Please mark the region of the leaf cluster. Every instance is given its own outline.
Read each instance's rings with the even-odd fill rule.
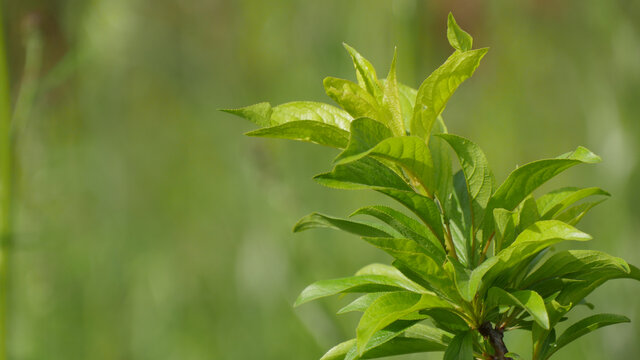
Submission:
[[[568,343],[600,327],[629,321],[624,315],[598,314],[577,321],[560,334],[554,329],[574,307],[587,303],[585,297],[608,280],[619,278],[640,279],[640,270],[621,259],[598,251],[584,250],[553,251],[553,245],[567,241],[587,241],[592,238],[574,227],[588,211],[610,195],[601,188],[565,187],[534,198],[533,191],[552,178],[575,165],[597,163],[601,159],[583,146],[554,158],[531,162],[515,170],[498,186],[480,147],[468,139],[448,133],[441,115],[449,99],[460,85],[474,73],[488,49],[472,49],[472,37],[459,27],[450,13],[447,36],[454,53],[416,89],[397,82],[395,53],[386,79],[379,78],[372,64],[354,49],[344,44],[355,66],[357,82],[328,76],[323,82],[327,94],[339,107],[316,102],[298,101],[272,107],[268,102],[226,111],[248,119],[262,127],[246,135],[305,141],[340,149],[331,170],[314,178],[318,183],[332,188],[374,190],[395,200],[416,216],[385,206],[368,206],[357,210],[346,218],[314,213],[304,217],[294,227],[295,232],[316,228],[331,228],[354,234],[393,257],[392,265],[372,264],[364,267],[353,276],[316,282],[305,288],[296,301],[296,305],[336,294],[356,293],[362,294],[337,313],[363,312],[354,338],[337,345],[323,356],[323,360],[367,359],[417,352],[444,351],[445,360],[509,358],[502,340],[503,332],[518,329],[531,331],[533,360],[547,359]],[[454,172],[454,154],[460,169]]]

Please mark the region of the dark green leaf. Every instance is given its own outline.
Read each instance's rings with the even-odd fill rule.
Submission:
[[[474,143],[464,138],[450,134],[440,134],[436,136],[446,140],[456,153],[465,176],[468,195],[470,203],[467,205],[470,207],[473,226],[477,229],[484,216],[484,212],[492,192],[492,177],[486,157],[480,148]]]
[[[560,349],[578,338],[603,327],[620,323],[631,322],[628,318],[624,316],[612,314],[597,314],[583,319],[577,322],[565,330],[557,339],[553,347],[547,353],[546,359],[547,358]]]
[[[350,216],[363,214],[372,216],[379,219],[389,225],[403,236],[412,239],[425,248],[433,256],[436,261],[443,263],[446,256],[445,252],[440,243],[433,233],[429,232],[426,227],[415,220],[396,210],[385,206],[370,206],[358,210]]]
[[[377,298],[364,313],[357,327],[357,348],[359,355],[363,354],[367,345],[375,333],[401,318],[407,315],[420,310],[429,308],[450,307],[450,305],[436,296],[429,294],[417,294],[406,292],[393,292]]]
[[[457,334],[451,341],[444,354],[443,360],[473,360],[473,333],[470,331]]]
[[[314,177],[317,182],[325,186],[341,189],[376,189],[380,188],[389,189],[395,189],[405,191],[412,191],[410,187],[405,183],[403,179],[390,169],[374,159],[368,158],[362,158],[362,159],[342,165],[336,165],[331,172],[318,175]]]
[[[429,149],[423,140],[419,138],[402,136],[403,137],[393,137],[383,140],[374,146],[364,151],[348,156],[342,156],[335,162],[338,164],[345,164],[362,158],[366,156],[371,156],[392,162],[400,166],[412,177],[416,180],[423,189],[430,192],[433,191],[434,179],[434,172],[433,163]],[[354,141],[353,136],[349,141]]]
[[[533,320],[537,323],[544,329],[549,329],[550,327],[549,318],[546,309],[544,301],[541,296],[534,291],[526,290],[508,292],[500,288],[494,287],[489,290],[487,300],[489,306],[505,305],[510,306],[516,306],[523,309],[532,316]]]
[[[585,163],[598,163],[601,159],[584,147],[579,147],[573,152],[554,159],[539,160],[525,165],[514,170],[492,196],[487,207],[486,219],[485,217],[483,235],[485,242],[494,230],[493,213],[493,209],[502,208],[509,210],[513,210],[516,206],[542,184],[567,169],[578,164]]]
[[[246,133],[245,135],[256,137],[264,137],[288,139],[309,142],[337,148],[343,148],[347,146],[349,136],[348,132],[331,125],[328,125],[317,121],[307,120],[301,120],[299,121],[294,121],[270,127],[263,128]]]
[[[406,290],[419,293],[425,291],[423,288],[410,281],[382,275],[360,275],[351,277],[326,280],[322,280],[314,283],[305,288],[299,296],[294,305],[298,306],[307,302],[320,298],[335,295],[341,293],[366,293],[373,292]]]
[[[316,213],[312,213],[300,219],[293,229],[293,232],[299,232],[314,228],[329,228],[346,231],[360,236],[381,237],[388,237],[396,232],[392,229],[389,229],[389,227],[374,223],[359,222],[338,218],[332,217],[322,214]]]
[[[587,197],[595,195],[610,196],[608,192],[596,187],[587,188],[565,187],[546,194],[537,199],[537,206],[542,219],[550,219],[576,202],[581,200]]]

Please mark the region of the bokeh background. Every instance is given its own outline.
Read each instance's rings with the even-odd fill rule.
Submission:
[[[299,218],[314,210],[343,217],[356,208],[382,201],[376,194],[325,189],[311,181],[312,175],[329,169],[335,151],[308,144],[242,137],[253,125],[217,110],[269,100],[273,105],[292,100],[327,100],[320,80],[329,75],[354,79],[352,64],[341,44],[344,40],[365,55],[385,75],[396,45],[399,53],[398,79],[415,87],[452,52],[446,41],[446,13],[453,11],[460,24],[474,36],[476,46],[492,47],[475,76],[457,91],[443,115],[451,131],[473,139],[484,148],[499,182],[517,165],[560,154],[584,144],[605,159],[602,164],[571,169],[543,188],[547,190],[566,185],[602,186],[614,196],[591,212],[580,225],[596,239],[583,246],[601,249],[640,265],[640,2],[632,0],[533,0],[513,1],[337,0],[315,1],[273,0],[10,0],[2,2],[12,96],[19,121],[16,235],[11,264],[9,342],[11,359],[318,359],[330,346],[353,336],[357,315],[335,316],[334,312],[349,299],[327,299],[295,309],[291,305],[302,287],[315,280],[350,275],[366,263],[390,261],[386,256],[353,237],[326,230],[292,235],[290,228]],[[640,284],[619,279],[588,297],[598,311],[627,314],[634,322],[597,331],[558,353],[560,359],[631,359],[640,357]],[[510,349],[529,357],[529,340],[525,334],[508,334]],[[402,359],[439,359],[439,354]]]

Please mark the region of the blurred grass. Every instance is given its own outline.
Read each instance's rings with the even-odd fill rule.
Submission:
[[[290,307],[298,292],[310,281],[350,274],[366,263],[389,259],[356,239],[329,230],[292,235],[290,229],[297,219],[313,210],[344,216],[358,207],[380,201],[380,197],[364,192],[341,192],[319,187],[310,176],[328,169],[334,152],[303,144],[242,137],[252,126],[215,109],[240,106],[260,101],[329,100],[322,91],[321,78],[331,75],[353,79],[352,65],[340,42],[345,41],[369,58],[385,74],[396,44],[399,52],[399,80],[416,87],[451,52],[445,39],[446,15],[451,9],[478,46],[492,47],[475,76],[456,93],[444,114],[451,131],[475,139],[485,150],[499,182],[518,164],[565,152],[582,143],[604,158],[603,164],[569,171],[545,189],[572,184],[604,187],[614,195],[584,220],[581,227],[596,238],[589,244],[640,265],[637,243],[640,230],[639,104],[640,82],[640,3],[632,1],[417,1],[263,1],[24,0],[4,2],[12,94],[18,94],[25,59],[24,22],[34,11],[40,18],[44,56],[36,96],[20,139],[15,252],[11,282],[9,347],[13,359],[314,359],[335,343],[352,336],[357,316],[336,318],[333,314],[346,299],[330,299],[296,309]],[[640,286],[631,282],[613,282],[590,297],[597,311],[627,314],[634,322],[607,328],[563,350],[559,358],[632,358],[640,353]],[[527,339],[514,333],[513,349],[528,357]]]

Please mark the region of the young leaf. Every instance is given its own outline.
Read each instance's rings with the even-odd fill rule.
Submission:
[[[391,228],[374,223],[357,222],[349,220],[332,217],[322,214],[316,213],[312,213],[300,219],[293,229],[293,232],[299,232],[314,228],[329,228],[341,230],[361,236],[380,237],[389,237],[396,232]]]
[[[303,141],[314,143],[341,149],[347,146],[349,136],[348,132],[334,126],[325,124],[317,121],[307,120],[300,120],[263,128],[246,133],[247,136],[260,137],[280,138]]]
[[[456,153],[465,176],[467,189],[469,197],[472,222],[475,229],[477,229],[483,218],[484,212],[492,192],[492,177],[486,157],[480,148],[474,143],[464,138],[450,134],[438,134],[437,136],[447,141]]]
[[[274,125],[271,122],[272,106],[267,102],[260,103],[241,108],[235,109],[221,109],[220,111],[226,112],[235,115],[239,116],[248,120],[262,127]]]
[[[563,221],[571,225],[576,225],[586,214],[590,210],[604,201],[604,199],[599,201],[585,203],[574,206],[559,214],[554,217],[558,220]]]
[[[350,124],[353,118],[348,113],[341,109],[324,103],[308,101],[297,101],[287,103],[274,107],[271,117],[271,121],[272,125],[288,123],[293,121],[308,120],[314,121],[334,126],[343,130],[349,130]]]
[[[424,294],[420,295],[407,292],[394,292],[382,296],[375,300],[371,305],[364,313],[359,323],[356,331],[357,337],[357,348],[359,355],[363,355],[367,345],[375,333],[399,319],[409,314],[423,309],[441,307],[451,307],[448,303],[440,299],[436,295]]]
[[[326,94],[330,97],[352,116],[353,118],[366,117],[372,118],[383,123],[388,123],[388,119],[384,114],[381,107],[376,98],[358,85],[350,81],[332,77],[326,77],[323,82]]]
[[[337,160],[336,164],[341,165],[360,159],[366,156],[371,156],[392,162],[400,166],[412,177],[416,179],[425,191],[433,191],[434,175],[433,163],[429,149],[421,139],[416,137],[406,137],[393,137],[383,140],[374,146],[362,152],[348,156],[342,156]],[[354,140],[353,136],[350,141]]]
[[[368,293],[361,296],[357,298],[353,301],[347,305],[338,310],[337,314],[342,314],[350,312],[363,312],[378,298],[383,295],[389,292],[377,292],[375,293]]]
[[[473,353],[473,333],[470,331],[457,334],[452,340],[444,354],[443,360],[471,360],[474,358]]]
[[[317,281],[304,289],[295,302],[294,306],[298,306],[310,301],[325,297],[343,293],[362,292],[360,293],[379,292],[384,292],[406,290],[419,293],[426,291],[413,282],[381,275],[362,275],[351,277]]]
[[[384,83],[382,103],[391,116],[389,125],[393,132],[397,136],[401,136],[406,134],[402,113],[396,74],[397,50],[394,50],[394,55],[388,75]]]
[[[410,128],[411,134],[419,137],[428,141],[432,127],[436,119],[443,111],[449,99],[462,82],[473,75],[481,60],[488,50],[487,48],[462,52],[455,52],[437,69],[422,83],[418,90],[416,101]]]
[[[516,306],[521,308],[531,315],[535,322],[539,324],[544,329],[550,329],[550,324],[544,301],[541,296],[534,291],[526,290],[508,292],[500,288],[494,287],[489,290],[487,300],[490,305],[489,306],[505,305],[510,306]]]
[[[344,151],[337,156],[334,162],[340,163],[340,162],[366,152],[374,147],[382,141],[393,136],[391,130],[383,124],[375,120],[367,118],[359,118],[351,122],[349,143]]]
[[[449,218],[452,211],[453,182],[452,175],[451,158],[449,146],[446,141],[435,135],[447,133],[447,129],[441,116],[439,116],[436,121],[432,130],[432,135],[428,145],[429,149],[431,153],[434,166],[434,194],[442,206],[444,216]]]
[[[610,196],[609,193],[599,188],[595,187],[586,188],[582,189],[574,187],[565,187],[546,194],[537,199],[537,206],[542,219],[551,219],[557,214],[568,208],[571,205],[587,197],[595,195]]]
[[[378,81],[375,69],[372,64],[353,48],[344,42],[343,45],[352,58],[356,72],[359,85],[377,99],[382,98],[382,90]]]
[[[546,355],[547,358],[560,349],[578,338],[603,327],[620,323],[631,322],[628,318],[624,316],[612,314],[597,314],[583,319],[577,322],[565,330],[557,339],[555,343],[555,346],[550,348]]]
[[[429,249],[429,253],[441,255],[436,261],[443,262],[446,256],[445,252],[439,241],[434,234],[426,230],[426,228],[414,219],[394,209],[383,206],[370,206],[358,210],[349,216],[361,215],[368,215],[379,219],[389,225],[403,236],[412,239],[422,246]]]
[[[601,159],[584,147],[579,147],[573,152],[554,159],[539,160],[527,164],[514,170],[492,196],[487,206],[486,217],[484,223],[483,237],[485,241],[490,236],[494,229],[493,214],[493,209],[502,208],[509,210],[513,209],[537,188],[550,179],[567,169],[581,163],[598,163]]]
[[[398,83],[398,88],[400,100],[401,109],[403,117],[404,128],[409,129],[414,110],[417,93],[417,90],[401,83]]]
[[[521,233],[525,229],[537,221],[540,220],[540,216],[536,202],[533,196],[528,196],[522,203],[517,214],[517,220],[516,233]]]
[[[450,44],[453,48],[462,52],[467,51],[471,49],[473,40],[471,36],[466,32],[459,27],[452,14],[453,13],[449,13],[448,18],[447,37]]]

